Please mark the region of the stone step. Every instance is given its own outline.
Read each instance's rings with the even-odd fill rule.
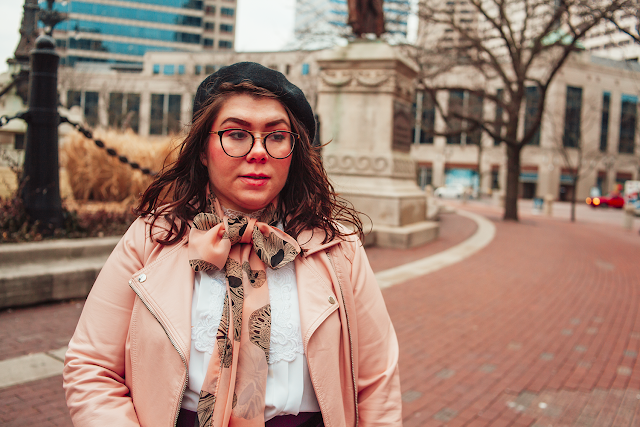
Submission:
[[[83,298],[88,294],[98,274],[120,237],[75,239],[0,245],[0,309],[75,298]]]
[[[113,236],[101,238],[65,239],[36,242],[15,243],[9,244],[0,244],[0,268],[7,265],[28,264],[51,261],[62,261],[70,259],[76,259],[106,255],[110,254],[122,236]]]

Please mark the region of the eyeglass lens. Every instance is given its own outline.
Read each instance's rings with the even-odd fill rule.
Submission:
[[[219,134],[224,151],[230,156],[237,157],[242,157],[250,152],[254,143],[254,136],[250,132],[239,129],[230,129],[223,131]],[[291,153],[294,142],[294,136],[290,133],[286,131],[276,131],[264,136],[264,143],[267,153],[274,158],[286,158]]]

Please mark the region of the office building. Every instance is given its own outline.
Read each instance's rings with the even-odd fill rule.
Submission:
[[[69,14],[67,19],[56,26],[53,34],[60,52],[62,64],[73,66],[80,62],[106,62],[122,68],[137,70],[142,66],[142,57],[147,52],[155,52],[219,50],[232,50],[234,46],[236,23],[236,0],[68,0],[64,2],[55,2],[55,9]]]

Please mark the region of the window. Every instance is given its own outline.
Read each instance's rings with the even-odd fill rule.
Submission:
[[[183,75],[185,74],[185,65],[181,64],[179,65],[178,66],[178,74]]]
[[[215,27],[215,23],[213,22],[207,22],[206,21],[204,30],[207,31],[214,31]]]
[[[126,110],[127,112],[122,124],[122,128],[130,128],[136,133],[138,133],[139,127],[140,96],[139,94],[130,93],[126,95]]]
[[[163,67],[163,74],[166,75],[174,75],[175,73],[175,66],[171,64],[165,64]]]
[[[200,75],[202,72],[202,66],[200,65],[195,65],[194,70],[194,74],[196,75]]]
[[[221,49],[231,49],[233,45],[232,41],[224,40],[219,40],[218,47]]]
[[[122,129],[131,128],[134,132],[138,133],[140,95],[131,93],[126,94],[117,92],[109,93],[108,120],[108,126],[118,129]]]
[[[286,64],[285,69],[285,74],[288,75],[289,75],[291,70],[291,66],[290,64]]]
[[[122,124],[124,96],[124,94],[120,93],[114,92],[109,94],[108,117],[108,126],[113,128],[120,129]]]
[[[610,92],[604,92],[603,95],[601,126],[600,144],[599,148],[601,152],[606,152],[608,144],[608,132],[609,120],[610,100],[611,96]]]
[[[494,128],[494,132],[498,135],[502,135],[502,129],[504,125],[503,110],[502,106],[500,104],[496,104],[495,111]],[[496,97],[499,101],[503,100],[504,93],[504,89],[497,89]],[[494,138],[494,146],[500,145],[501,141],[500,139]]]
[[[417,179],[418,177],[418,185],[423,191],[425,187],[432,184],[432,169],[431,165],[419,165],[417,170],[418,174]]]
[[[224,33],[229,33],[233,32],[233,25],[229,24],[220,24],[220,31]]]
[[[302,66],[302,72],[301,70],[302,75],[308,75],[309,73],[309,64],[307,63],[303,63]]]
[[[213,74],[215,71],[215,66],[210,64],[209,64],[205,66],[205,74],[208,75]]]
[[[233,17],[234,15],[234,9],[232,8],[228,8],[222,7],[221,10],[221,14],[222,16]]]
[[[82,93],[79,91],[68,90],[67,95],[67,108],[70,108],[69,109],[74,106],[81,106],[81,97]]]
[[[581,132],[580,134],[582,98],[582,88],[577,87],[567,86],[565,110],[565,117],[563,143],[563,147],[578,148],[580,145]]]
[[[85,121],[88,126],[93,127],[97,126],[99,122],[98,119],[98,112],[99,92],[85,92],[85,96],[84,111]]]
[[[215,15],[216,11],[216,6],[211,5],[207,5],[206,7],[205,5],[205,14],[208,15]]]
[[[540,95],[540,91],[538,86],[526,87],[525,98],[525,104],[524,131],[526,135],[531,130],[535,123],[539,111]],[[539,122],[538,124],[538,128],[529,143],[529,145],[540,145],[540,133]]]
[[[483,115],[483,104],[484,98],[481,94],[475,93],[469,93],[468,108],[468,117],[481,122]],[[481,145],[482,129],[478,126],[476,126],[470,119],[468,125],[471,130],[468,133],[466,137],[466,144]]]
[[[415,136],[415,132],[419,130],[418,141],[421,144],[433,144],[433,133],[435,121],[435,104],[430,93],[424,92],[418,92],[416,102],[421,104],[421,113],[419,117],[416,117],[416,126],[414,130],[414,141],[416,140]]]
[[[24,138],[25,134],[23,133],[17,133],[15,134],[14,135],[14,149],[17,150],[23,150],[25,149]]]
[[[491,186],[492,190],[495,190],[500,188],[499,183],[499,169],[497,168],[493,168],[491,172]]]
[[[212,47],[214,44],[214,40],[209,38],[205,38],[204,41],[204,46],[207,47]]]
[[[160,65],[158,64],[154,64],[153,67],[153,74],[156,75],[160,73]]]
[[[163,94],[151,94],[151,101],[150,128],[150,135],[165,135],[180,132],[180,127],[181,95],[175,94],[171,94],[167,96]]]
[[[164,108],[164,94],[152,94],[151,97],[150,125],[150,129],[149,133],[152,135],[163,135]]]
[[[461,144],[461,138],[462,134],[460,133],[462,125],[461,119],[454,117],[457,114],[462,114],[464,101],[464,91],[458,90],[450,90],[449,95],[448,114],[450,117],[448,121],[448,132],[453,133],[447,136],[447,144]]]
[[[638,100],[637,96],[622,94],[622,103],[620,123],[620,134],[618,150],[619,153],[632,154],[634,153],[635,139],[635,132],[637,120],[637,108]]]
[[[172,134],[179,133],[180,129],[180,125],[181,95],[172,94],[168,96],[167,121],[167,134]]]

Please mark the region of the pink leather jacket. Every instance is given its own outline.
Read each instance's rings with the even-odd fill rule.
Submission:
[[[175,425],[187,383],[191,328],[190,320],[194,275],[188,261],[188,236],[178,243],[166,247],[150,240],[148,223],[138,218],[119,242],[100,273],[88,298],[66,356],[63,376],[67,402],[75,426],[149,426],[158,427]],[[344,241],[336,239],[323,245],[321,234],[308,231],[297,238],[305,252],[295,260],[299,296],[302,336],[312,382],[326,427],[359,426],[402,426],[397,340],[380,291],[363,249],[355,237]]]

